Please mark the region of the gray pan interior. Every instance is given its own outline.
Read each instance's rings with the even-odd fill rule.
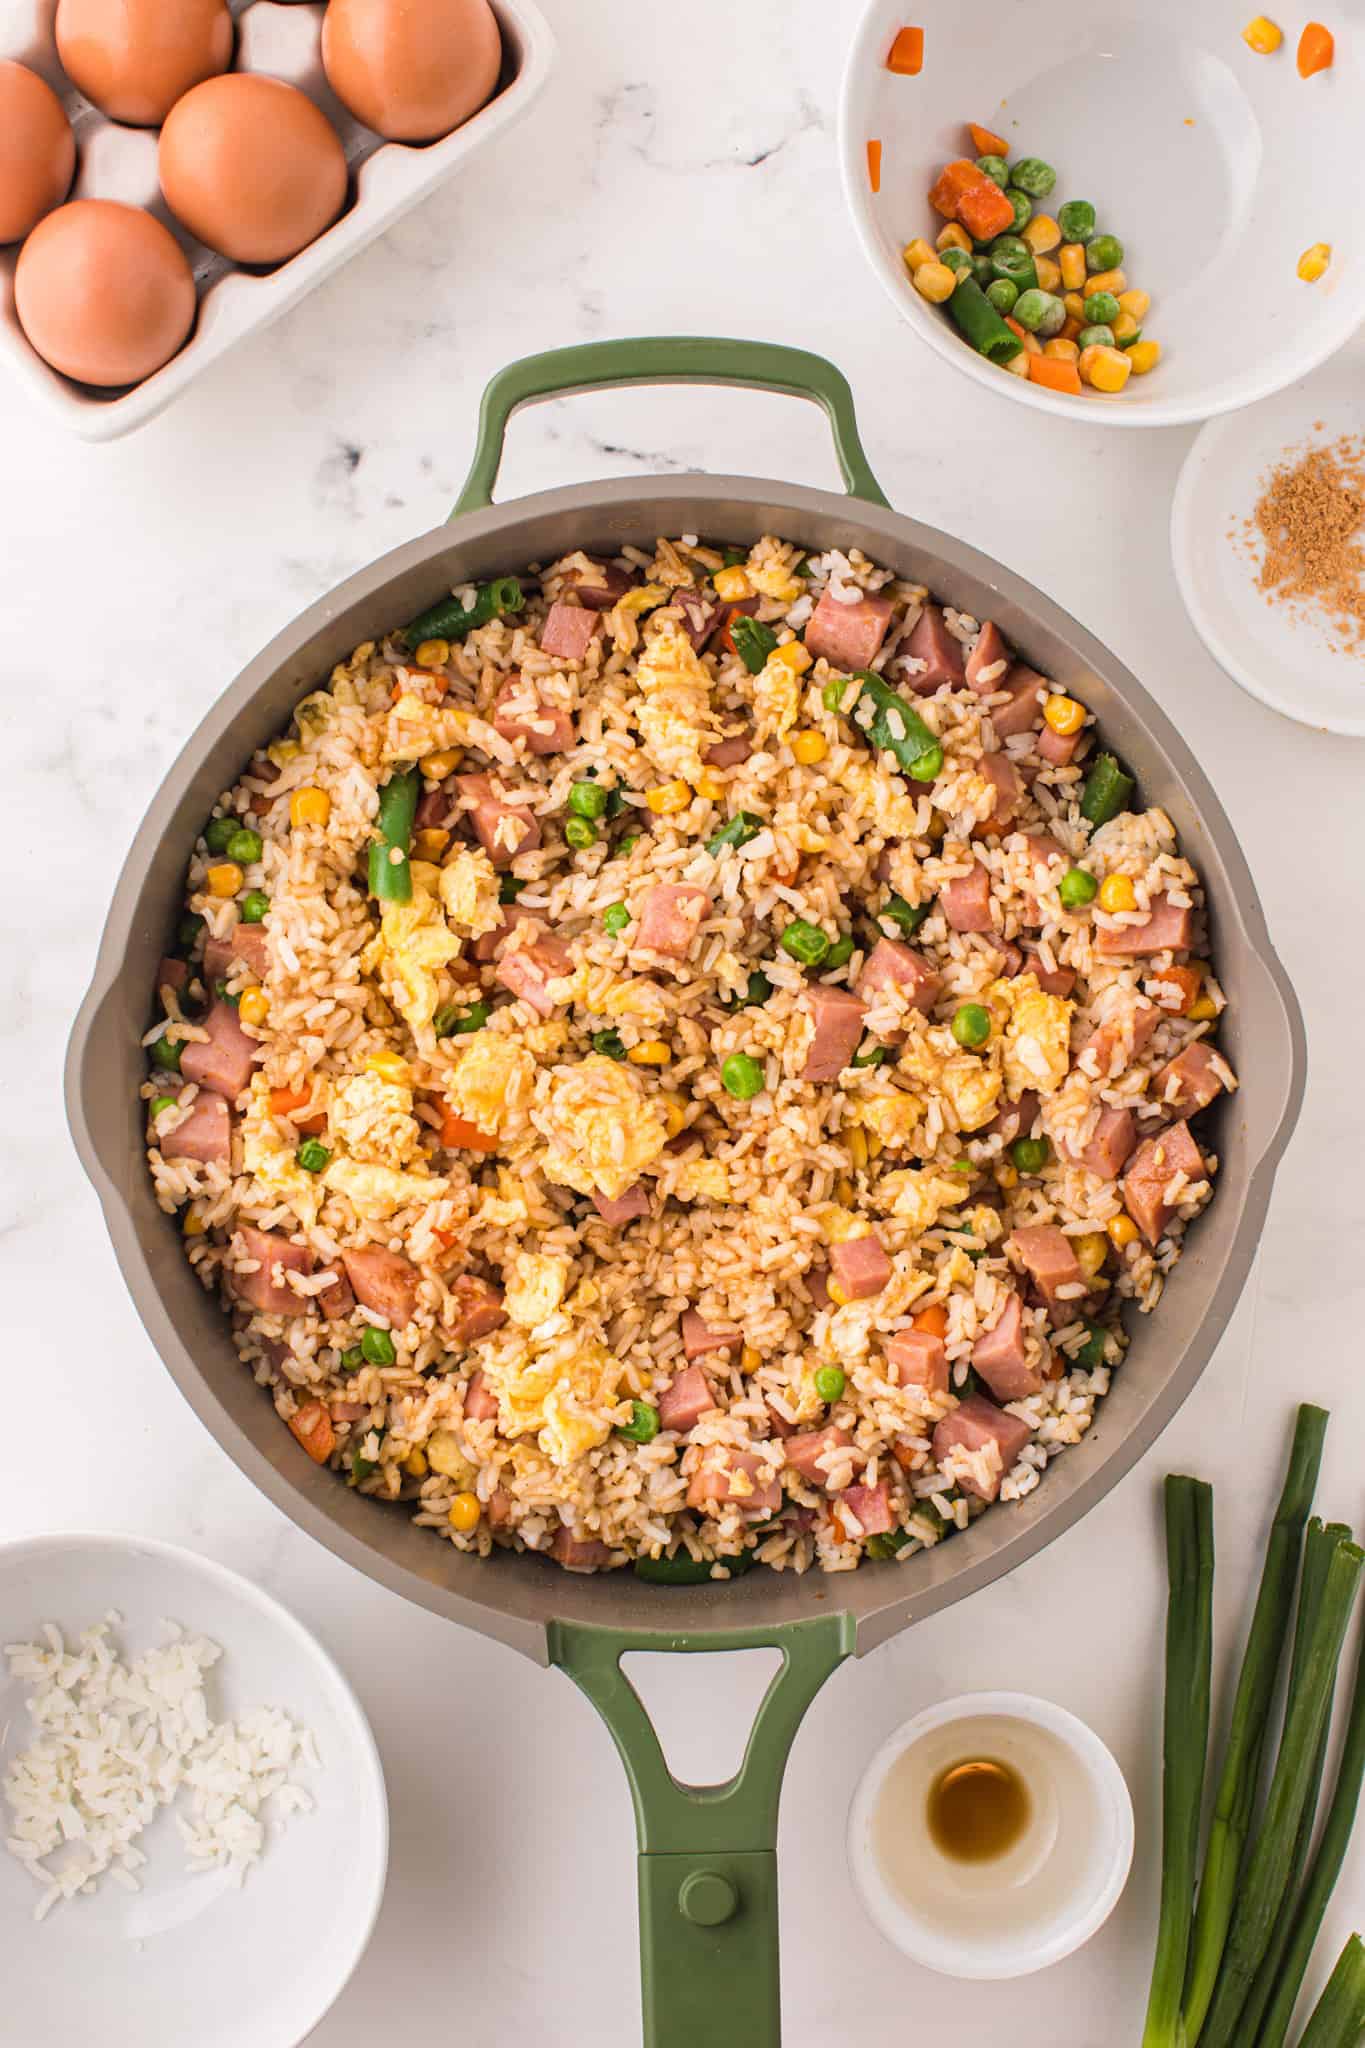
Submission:
[[[1053,601],[964,543],[895,513],[827,492],[742,478],[685,476],[573,486],[468,515],[392,552],[310,608],[256,657],[213,707],[172,767],[140,826],[117,887],[90,988],[74,1028],[67,1063],[67,1104],[78,1152],[99,1196],[122,1270],[148,1334],[191,1405],[233,1459],[287,1515],[340,1556],[403,1595],[546,1662],[546,1623],[557,1618],[669,1633],[763,1626],[844,1610],[855,1618],[858,1652],[1008,1572],[1074,1523],[1137,1461],[1195,1385],[1235,1305],[1259,1242],[1275,1167],[1298,1114],[1306,1065],[1298,1003],[1271,945],[1247,864],[1208,780],[1170,721],[1120,663]],[[929,1553],[835,1577],[756,1572],[730,1585],[689,1589],[648,1587],[627,1572],[577,1577],[529,1555],[471,1559],[412,1526],[405,1512],[359,1496],[304,1456],[237,1358],[224,1317],[190,1272],[175,1223],[156,1208],[144,1160],[140,1036],[148,1027],[154,971],[178,914],[188,850],[208,810],[254,749],[286,725],[294,704],[360,641],[394,627],[460,583],[550,560],[576,546],[606,552],[683,531],[744,543],[772,531],[812,548],[855,546],[974,616],[994,618],[1023,655],[1097,711],[1103,736],[1137,774],[1142,801],[1166,808],[1206,885],[1218,972],[1231,997],[1222,1032],[1242,1085],[1212,1125],[1221,1164],[1218,1197],[1195,1229],[1155,1316],[1133,1318],[1134,1343],[1089,1436],[1054,1463],[1026,1501],[987,1513],[965,1534]]]

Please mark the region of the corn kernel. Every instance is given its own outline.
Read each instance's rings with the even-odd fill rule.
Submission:
[[[1066,313],[1069,317],[1084,323],[1085,317],[1084,294],[1079,290],[1072,290],[1064,294],[1063,302]]]
[[[747,574],[742,567],[735,565],[718,571],[713,579],[718,595],[727,603],[739,602],[754,594]]]
[[[1331,244],[1319,243],[1309,247],[1300,258],[1297,267],[1297,275],[1302,281],[1315,282],[1325,274],[1331,259]]]
[[[269,1013],[269,1001],[263,989],[253,985],[242,991],[238,1001],[238,1016],[243,1023],[255,1027],[263,1026]]]
[[[1185,1013],[1193,1021],[1211,1021],[1217,1017],[1218,1009],[1213,997],[1203,990]]]
[[[1139,324],[1133,316],[1126,312],[1121,312],[1111,325],[1116,345],[1122,346],[1134,341],[1140,336],[1141,330]]]
[[[854,1125],[845,1133],[845,1141],[850,1160],[855,1169],[860,1171],[866,1168],[868,1156],[865,1132],[861,1127]]]
[[[1046,255],[1041,255],[1035,258],[1035,268],[1039,288],[1051,294],[1056,294],[1061,286],[1061,274],[1059,265]]]
[[[972,252],[972,241],[965,229],[956,222],[948,222],[937,235],[935,243],[936,250],[941,252],[951,247],[959,249],[968,254]]]
[[[649,809],[657,815],[666,815],[686,809],[692,799],[692,793],[686,781],[676,780],[667,784],[658,786],[646,793],[646,801]]]
[[[717,801],[724,797],[726,786],[723,779],[713,770],[703,769],[697,776],[693,786],[697,795],[708,801]]]
[[[1074,338],[1066,337],[1060,335],[1043,343],[1043,356],[1075,363],[1078,359],[1080,351]]]
[[[326,791],[310,785],[295,791],[290,798],[290,821],[293,828],[298,829],[309,826],[325,827],[330,819],[331,800]]]
[[[673,1096],[664,1096],[661,1105],[666,1131],[669,1138],[676,1137],[686,1125],[686,1106],[680,1098]]]
[[[472,1492],[462,1492],[455,1496],[448,1511],[448,1520],[452,1528],[459,1534],[470,1533],[478,1524],[480,1517],[480,1505],[477,1495]]]
[[[1046,723],[1053,732],[1063,737],[1070,736],[1080,731],[1085,722],[1086,708],[1082,703],[1065,695],[1053,694],[1045,700],[1043,715]]]
[[[1131,288],[1117,295],[1121,309],[1132,316],[1140,324],[1150,309],[1150,294],[1140,289]]]
[[[415,651],[414,660],[418,667],[429,670],[441,667],[450,659],[450,645],[445,639],[434,638],[421,642]]]
[[[829,1280],[826,1284],[826,1290],[831,1301],[840,1307],[848,1305],[850,1298],[843,1286],[837,1280]]]
[[[1157,365],[1161,356],[1161,345],[1154,339],[1142,339],[1132,345],[1126,352],[1133,374],[1145,375]]]
[[[787,667],[794,674],[799,675],[805,673],[813,664],[813,658],[803,641],[794,639],[781,645],[774,650],[769,660]]]
[[[758,1370],[762,1363],[761,1354],[757,1349],[751,1346],[745,1346],[742,1350],[740,1359],[741,1369],[747,1374],[751,1375]]]
[[[1021,237],[1035,255],[1048,253],[1060,245],[1062,238],[1060,227],[1055,219],[1045,214],[1039,214],[1032,217],[1020,230]]]
[[[1008,359],[1004,365],[1005,369],[1011,373],[1028,379],[1030,375],[1029,368],[1029,353],[1022,346],[1015,356]]]
[[[407,1476],[420,1481],[428,1475],[429,1467],[426,1455],[420,1447],[416,1447],[403,1459],[403,1470]]]
[[[1072,1240],[1072,1247],[1083,1275],[1087,1281],[1093,1281],[1098,1275],[1105,1262],[1109,1245],[1103,1232],[1088,1232]]]
[[[205,880],[208,893],[215,898],[226,899],[234,897],[242,887],[244,878],[242,868],[236,862],[226,861],[212,865],[207,869]]]
[[[418,859],[433,864],[440,863],[450,843],[451,832],[444,828],[424,828],[416,833],[414,839],[414,853]]]
[[[1273,54],[1283,43],[1283,34],[1277,24],[1263,15],[1252,18],[1241,31],[1243,39],[1250,49],[1259,54]]]
[[[870,1234],[871,1225],[850,1214],[838,1219],[837,1226],[830,1231],[831,1241],[838,1242],[852,1237]],[[835,1200],[845,1210],[850,1209],[856,1198],[856,1192],[852,1182],[846,1177],[842,1177],[835,1182],[834,1192]]]
[[[1085,245],[1078,243],[1064,244],[1059,252],[1058,262],[1063,284],[1070,292],[1081,292],[1086,282]]]
[[[922,263],[934,261],[935,252],[931,245],[922,237],[915,237],[902,250],[902,259],[911,275]]]
[[[399,1054],[390,1049],[382,1049],[368,1056],[366,1063],[367,1070],[393,1085],[406,1085],[410,1078],[410,1071],[406,1062]]]
[[[1106,291],[1117,296],[1128,288],[1126,275],[1120,267],[1109,271],[1095,274],[1089,278],[1085,290],[1087,296]]]
[[[996,1179],[1001,1188],[1010,1191],[1018,1185],[1018,1170],[1009,1161],[1002,1161],[996,1168]]]
[[[202,1215],[195,1206],[191,1205],[186,1211],[182,1223],[182,1231],[185,1236],[193,1236],[204,1234],[206,1230],[206,1225]]]
[[[435,751],[423,759],[420,764],[423,775],[429,779],[438,782],[443,781],[454,772],[460,758],[459,750],[452,748]]]
[[[282,768],[291,761],[297,758],[301,750],[301,743],[293,739],[285,738],[273,742],[265,749],[269,758],[277,767]]]
[[[666,1042],[657,1039],[645,1041],[629,1049],[627,1055],[629,1061],[638,1064],[659,1066],[669,1063],[670,1051]]]
[[[1095,345],[1085,349],[1078,360],[1081,377],[1099,391],[1107,393],[1117,393],[1123,389],[1129,377],[1131,366],[1126,352],[1106,345]]]
[[[1136,1241],[1138,1234],[1138,1227],[1126,1213],[1120,1213],[1108,1221],[1106,1231],[1110,1241],[1116,1249],[1122,1250]]]
[[[943,304],[950,298],[958,283],[957,274],[951,269],[936,261],[921,265],[914,273],[912,282],[916,291],[931,303]]]
[[[823,734],[815,730],[797,732],[792,742],[793,754],[800,765],[816,765],[828,755],[828,743]]]
[[[1121,874],[1111,874],[1102,882],[1098,894],[1098,902],[1101,909],[1110,914],[1132,911],[1136,906],[1136,895],[1133,882],[1128,876]]]

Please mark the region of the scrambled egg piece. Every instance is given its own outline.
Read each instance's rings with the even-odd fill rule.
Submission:
[[[710,684],[708,673],[679,624],[665,620],[658,627],[637,660],[636,681],[640,696],[636,714],[642,736],[657,766],[665,775],[695,782],[703,769],[702,752],[711,741]]]
[[[426,1173],[400,1171],[381,1165],[337,1157],[325,1168],[321,1178],[325,1185],[348,1198],[358,1214],[370,1220],[386,1220],[401,1208],[416,1204],[428,1204],[442,1198],[448,1190],[447,1179]]]
[[[856,1106],[856,1118],[889,1149],[903,1149],[912,1146],[922,1127],[923,1105],[917,1095],[907,1091],[898,1091],[893,1094],[871,1096]]]
[[[269,1087],[260,1072],[253,1076],[249,1103],[242,1121],[243,1167],[274,1200],[287,1204],[301,1223],[310,1228],[315,1223],[323,1197],[318,1178],[298,1165],[295,1147],[285,1142],[272,1121],[269,1109]]]
[[[694,1160],[686,1160],[681,1163],[671,1182],[671,1192],[682,1200],[706,1200],[726,1203],[730,1198],[730,1170],[721,1162],[702,1157]]]
[[[513,1322],[532,1330],[547,1321],[559,1307],[565,1295],[570,1267],[566,1259],[552,1255],[521,1252],[515,1256],[506,1286],[504,1304],[508,1315]]]
[[[647,1023],[662,1023],[667,1013],[667,1004],[659,986],[646,978],[633,978],[615,983],[606,993],[602,1003],[604,1013],[613,1016],[634,1016]]]
[[[539,1447],[556,1467],[565,1467],[606,1441],[615,1422],[621,1365],[597,1338],[577,1334],[569,1340],[535,1352],[525,1351],[510,1357],[503,1352],[484,1368],[487,1381],[499,1398],[499,1431],[509,1438],[536,1432]]]
[[[500,1133],[507,1109],[527,1098],[535,1073],[535,1057],[514,1038],[484,1030],[474,1035],[454,1057],[445,1084],[445,1094],[456,1112],[492,1136]]]
[[[378,1073],[367,1071],[339,1081],[333,1089],[328,1118],[333,1142],[359,1161],[401,1168],[417,1153],[421,1133],[412,1112],[413,1098],[411,1087],[388,1080]]]
[[[1007,1015],[1003,1043],[1003,1066],[1005,1085],[1012,1098],[1031,1088],[1046,1096],[1056,1092],[1068,1074],[1070,1059],[1070,1021],[1073,1003],[1042,991],[1033,972],[992,983],[985,996],[989,1005],[1001,1004]]]
[[[541,1163],[548,1178],[586,1195],[600,1192],[611,1200],[621,1196],[662,1151],[668,1134],[636,1072],[596,1052],[575,1065],[557,1067],[549,1074],[542,1113],[537,1119],[548,1141]]]
[[[995,1113],[1001,1090],[1001,1074],[991,1060],[959,1050],[950,1033],[940,1028],[926,1028],[912,1019],[899,1064],[902,1070],[944,1098],[949,1105],[958,1128],[969,1133],[987,1123]]]
[[[757,593],[780,602],[793,603],[806,592],[807,586],[804,580],[795,576],[785,564],[770,562],[761,567],[746,565],[745,573],[750,584]]]
[[[905,1222],[917,1233],[932,1229],[944,1211],[961,1203],[968,1192],[969,1182],[964,1178],[950,1178],[930,1168],[909,1168],[882,1176],[876,1187],[876,1199],[883,1212]]]
[[[476,1222],[482,1226],[505,1229],[529,1221],[530,1209],[521,1185],[508,1169],[498,1169],[498,1183],[496,1191],[486,1187],[479,1190]]]
[[[802,680],[788,663],[771,657],[754,680],[753,690],[756,736],[760,741],[772,737],[781,737],[795,724],[800,711]]]
[[[430,753],[458,747],[471,737],[470,713],[455,705],[430,705],[414,693],[403,694],[393,707],[386,721],[382,759],[386,762],[414,762]]]
[[[501,921],[498,877],[488,856],[481,848],[462,848],[456,851],[440,871],[439,894],[447,916],[453,926],[476,938],[497,928]]]
[[[412,899],[406,904],[387,903],[384,907],[379,931],[361,956],[362,971],[370,973],[389,969],[395,986],[395,1004],[417,1038],[427,1036],[438,1004],[439,991],[437,975],[461,951],[461,939],[449,929],[435,894],[441,871],[426,862],[411,862]]]

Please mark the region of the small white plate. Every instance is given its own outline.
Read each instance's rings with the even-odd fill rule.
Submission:
[[[224,1657],[209,1675],[210,1711],[230,1719],[254,1706],[277,1705],[315,1736],[321,1768],[296,1773],[315,1801],[315,1811],[292,1816],[238,1890],[221,1873],[189,1874],[175,1821],[163,1810],[139,1841],[148,1856],[139,1893],[124,1892],[107,1876],[96,1893],[59,1904],[36,1926],[31,1917],[40,1894],[31,1876],[0,1846],[0,1997],[5,2041],[32,2048],[137,2048],[191,2041],[198,2048],[297,2048],[338,1997],[367,1945],[383,1896],[389,1823],[382,1768],[368,1723],[344,1675],[298,1621],[255,1586],[211,1561],[167,1545],[134,1538],[82,1534],[34,1538],[0,1546],[0,1644],[32,1639],[45,1621],[55,1622],[69,1642],[113,1608],[124,1617],[114,1637],[133,1656],[164,1639],[163,1618],[220,1643]],[[0,1776],[34,1737],[23,1686],[0,1655]],[[0,1824],[10,1814],[0,1794]]]
[[[1346,735],[1365,736],[1365,652],[1343,652],[1325,619],[1305,606],[1269,600],[1256,586],[1261,553],[1258,535],[1248,540],[1244,527],[1271,471],[1292,451],[1365,433],[1365,351],[1355,344],[1312,375],[1238,417],[1206,424],[1186,456],[1173,501],[1171,527],[1172,566],[1191,620],[1212,655],[1236,682],[1271,708],[1298,722]]]

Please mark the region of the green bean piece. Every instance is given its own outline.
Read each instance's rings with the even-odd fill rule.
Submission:
[[[1095,207],[1088,200],[1072,200],[1062,204],[1057,213],[1057,222],[1065,242],[1086,244],[1093,236],[1096,229]]]
[[[1044,160],[1034,157],[1026,157],[1016,160],[1011,171],[1011,180],[1014,186],[1034,199],[1043,199],[1050,195],[1056,185],[1056,173],[1053,167]]]
[[[270,898],[266,893],[258,889],[253,889],[244,895],[240,904],[242,922],[249,924],[259,924],[264,921],[270,905]]]
[[[847,680],[831,680],[823,686],[821,694],[822,705],[826,711],[836,714],[841,712],[848,685]]]
[[[261,859],[263,848],[263,842],[260,834],[248,827],[240,827],[231,834],[225,850],[229,858],[241,866],[246,867]]]
[[[1018,286],[1007,277],[993,277],[986,287],[986,295],[988,300],[1002,317],[1012,313],[1019,295]]]
[[[367,1361],[361,1345],[357,1344],[342,1351],[339,1361],[340,1369],[347,1374],[351,1374],[361,1369]]]
[[[1086,246],[1086,266],[1090,273],[1106,272],[1120,267],[1124,259],[1124,247],[1119,238],[1110,234],[1102,234],[1093,238]]]
[[[603,1029],[593,1033],[591,1043],[595,1052],[613,1060],[625,1060],[626,1050],[619,1033],[613,1029]]]
[[[972,275],[982,290],[986,291],[994,279],[994,270],[988,253],[980,247],[973,250],[971,258]]]
[[[747,562],[749,550],[731,546],[723,549],[723,561],[722,566],[727,567],[741,566]]]
[[[160,1071],[180,1073],[183,1048],[179,1041],[172,1043],[163,1035],[154,1041],[149,1049],[151,1066]]]
[[[474,604],[466,609],[453,597],[442,600],[414,619],[399,636],[410,648],[430,639],[463,640],[470,631],[524,608],[525,598],[518,578],[509,576],[496,579],[478,587]]]
[[[1112,753],[1104,752],[1097,756],[1083,789],[1079,808],[1081,815],[1093,826],[1099,826],[1109,821],[1125,809],[1135,789],[1134,778],[1125,771]]]
[[[1012,185],[1006,189],[1006,197],[1014,207],[1014,232],[1018,233],[1028,222],[1032,216],[1034,208],[1032,198],[1016,186]]]
[[[1066,320],[1066,311],[1063,301],[1056,295],[1035,287],[1021,293],[1014,310],[1014,317],[1022,327],[1048,340],[1059,333]],[[1005,328],[1014,345],[1012,353],[1018,353],[1018,338]]]
[[[226,855],[229,843],[238,829],[238,821],[234,816],[212,818],[205,827],[204,836],[206,846],[209,851],[217,855]]]
[[[1108,325],[1101,322],[1084,327],[1076,337],[1078,348],[1082,350],[1093,345],[1113,347],[1115,343],[1113,329]]]
[[[321,1173],[331,1159],[331,1151],[317,1139],[310,1136],[301,1143],[296,1152],[296,1161],[300,1167],[311,1174]]]
[[[997,237],[990,243],[988,251],[995,275],[1012,281],[1021,293],[1038,287],[1038,279],[1033,252],[1018,234],[1005,233]]]
[[[1087,1334],[1087,1340],[1072,1357],[1071,1364],[1085,1370],[1094,1370],[1105,1363],[1106,1332],[1103,1326],[1091,1318],[1083,1318]]]
[[[567,806],[572,814],[594,822],[606,814],[609,802],[609,793],[598,781],[588,780],[573,785],[568,793]]]
[[[1002,364],[1018,353],[1018,339],[1007,326],[973,275],[963,275],[948,301],[949,313],[970,344],[989,361]]]
[[[634,1400],[631,1404],[631,1420],[627,1423],[617,1425],[615,1433],[641,1445],[650,1442],[659,1434],[660,1418],[658,1409],[651,1404],[640,1400]]]
[[[741,810],[705,842],[705,850],[715,858],[727,847],[740,847],[747,843],[762,829],[764,821],[754,814]]]
[[[879,1561],[886,1561],[896,1556],[911,1542],[915,1540],[908,1529],[897,1529],[889,1532],[875,1534],[866,1538],[865,1549],[867,1557]]]
[[[616,902],[606,907],[602,915],[603,928],[612,936],[617,936],[629,926],[632,921],[630,911],[624,902]]]
[[[638,831],[623,836],[616,849],[617,858],[626,858],[642,836]]]
[[[952,1035],[959,1044],[968,1049],[977,1049],[987,1042],[991,1034],[992,1022],[989,1010],[984,1005],[970,1002],[961,1005],[954,1014],[951,1024]]]
[[[878,919],[889,918],[907,937],[913,935],[930,914],[932,907],[932,900],[913,908],[900,894],[894,894],[876,915]]]
[[[527,879],[504,873],[499,879],[499,902],[503,905],[508,905],[514,902],[523,889],[527,886]]]
[[[758,674],[764,667],[769,657],[778,644],[777,636],[771,627],[750,616],[742,614],[732,617],[729,629],[730,637],[736,651],[749,673]]]
[[[461,1014],[454,1004],[443,1005],[435,1013],[432,1020],[434,1034],[438,1040],[457,1035],[470,1035],[484,1028],[490,1015],[489,1003],[477,1001]]]
[[[936,737],[910,703],[872,671],[859,671],[856,677],[861,686],[852,719],[877,751],[891,751],[903,771],[914,776],[916,763],[923,767],[927,756],[939,747]],[[864,705],[871,706],[871,716],[864,709]],[[929,780],[933,778],[921,775],[915,779]]]
[[[362,1451],[358,1449],[351,1456],[350,1465],[352,1480],[358,1483],[370,1477],[378,1469],[376,1461],[366,1457]]]
[[[885,1045],[874,1044],[864,1050],[860,1049],[853,1057],[851,1065],[856,1068],[874,1068],[881,1065],[888,1056],[888,1049]]]
[[[749,1100],[761,1093],[765,1085],[764,1069],[758,1060],[744,1053],[731,1054],[723,1063],[720,1072],[722,1084],[730,1095],[739,1101]]]
[[[683,1551],[674,1556],[655,1559],[637,1556],[633,1567],[635,1575],[648,1583],[662,1585],[693,1585],[710,1583],[716,1565],[724,1565],[733,1578],[746,1574],[755,1563],[752,1553],[744,1552],[710,1561],[693,1559]]]
[[[841,935],[832,943],[823,961],[825,971],[833,971],[846,964],[855,950],[855,942],[851,934],[846,933]]]
[[[597,832],[593,823],[586,817],[574,815],[567,820],[564,827],[565,843],[576,852],[585,850],[596,842]]]
[[[1058,895],[1063,907],[1072,910],[1083,908],[1093,901],[1098,891],[1098,884],[1094,876],[1084,869],[1077,867],[1069,870],[1063,875],[1058,885]]]
[[[416,810],[421,786],[420,772],[415,766],[390,776],[380,793],[377,827],[379,839],[369,847],[369,887],[371,895],[383,902],[404,903],[411,901],[412,889],[409,855]]]
[[[1089,293],[1084,300],[1084,314],[1087,324],[1111,326],[1119,319],[1122,309],[1116,295],[1107,290]]]
[[[206,920],[198,913],[186,912],[180,919],[177,926],[177,946],[182,953],[189,953],[197,946],[199,939],[205,928]]]

